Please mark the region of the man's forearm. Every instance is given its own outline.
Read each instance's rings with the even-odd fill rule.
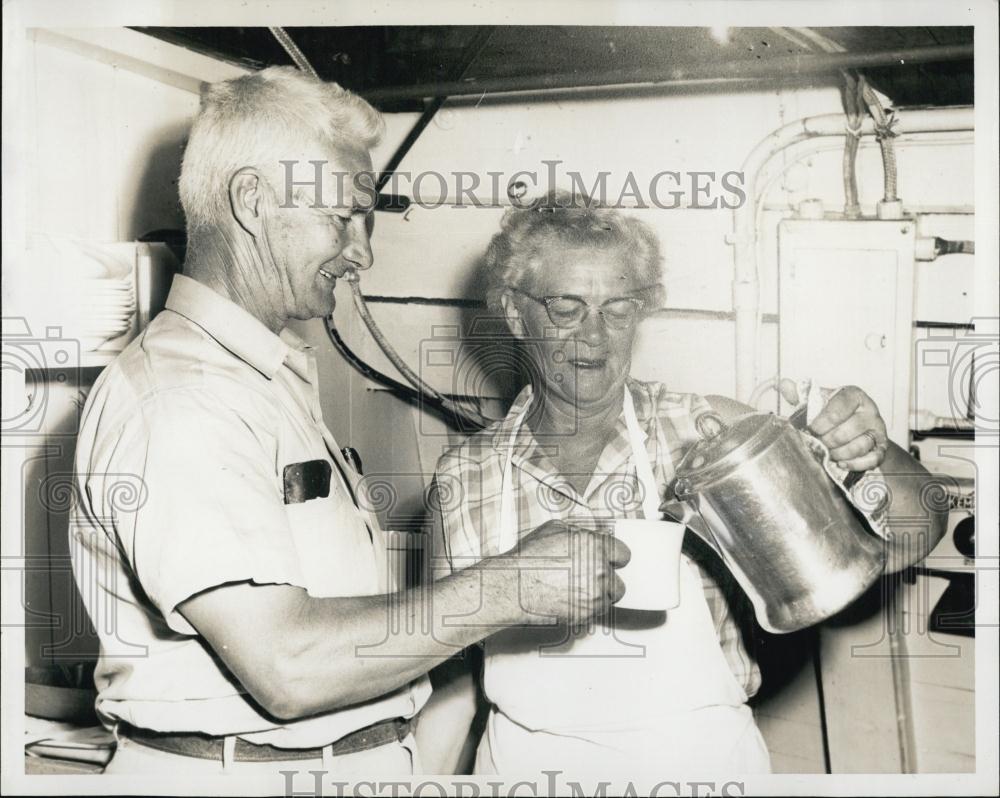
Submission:
[[[424,587],[387,595],[351,597],[314,597],[301,587],[285,584],[256,584],[249,581],[227,584],[197,593],[178,605],[178,609],[261,707],[278,719],[295,719],[356,704],[396,690],[468,646],[501,629],[519,625],[555,624],[559,619],[582,619],[602,612],[625,591],[614,569],[627,562],[628,552],[620,541],[597,531],[573,527],[551,520],[520,540],[516,551],[484,560]]]
[[[471,568],[423,587],[379,596],[332,598],[305,598],[286,635],[282,676],[290,693],[297,697],[295,714],[309,715],[368,700],[400,688],[466,647],[503,628],[529,620],[518,602],[517,572],[504,570],[501,562],[486,561],[479,567]]]

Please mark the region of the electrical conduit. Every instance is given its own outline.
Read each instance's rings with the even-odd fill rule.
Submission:
[[[743,165],[747,201],[734,211],[734,231],[729,241],[734,247],[733,304],[736,328],[736,399],[746,402],[754,391],[758,370],[758,332],[760,311],[759,280],[756,251],[757,244],[756,217],[757,208],[763,197],[759,195],[758,178],[770,160],[792,145],[811,138],[843,136],[847,134],[848,118],[842,114],[828,114],[799,120],[779,128],[761,141],[749,154]],[[900,134],[964,131],[974,130],[974,108],[969,105],[954,108],[897,110],[895,131]],[[871,117],[862,122],[862,135],[874,135],[877,129]]]

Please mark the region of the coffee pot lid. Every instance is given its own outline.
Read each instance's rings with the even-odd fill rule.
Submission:
[[[782,430],[782,421],[772,414],[754,413],[740,417],[727,425],[716,415],[706,413],[694,422],[702,439],[693,445],[677,468],[678,479],[684,479],[696,489],[695,482],[727,472],[771,442]]]

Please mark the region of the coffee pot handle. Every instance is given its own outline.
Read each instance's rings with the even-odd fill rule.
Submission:
[[[698,416],[694,423],[697,431],[703,440],[707,440],[716,437],[728,427],[718,414],[710,412],[706,412]]]

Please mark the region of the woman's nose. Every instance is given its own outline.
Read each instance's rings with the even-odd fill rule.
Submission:
[[[607,327],[602,313],[596,308],[592,307],[588,307],[587,314],[581,322],[579,330],[581,334],[580,337],[589,344],[602,343],[607,339]]]

